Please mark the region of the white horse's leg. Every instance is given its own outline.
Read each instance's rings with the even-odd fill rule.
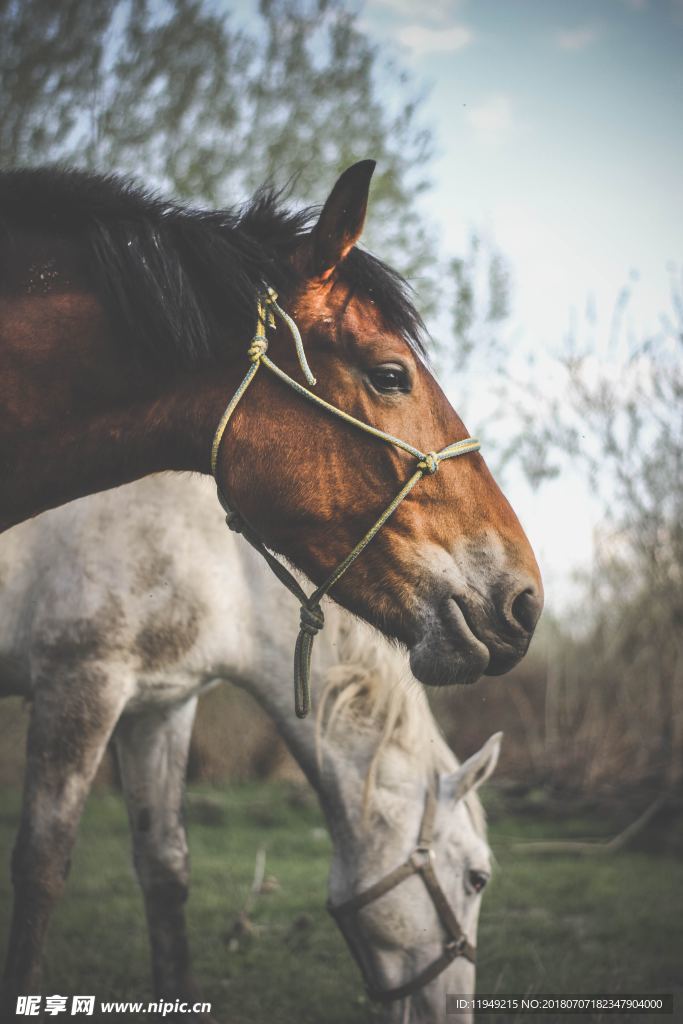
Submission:
[[[172,708],[123,716],[115,734],[121,777],[128,809],[133,842],[134,863],[143,892],[150,937],[155,994],[158,999],[194,1002],[200,1001],[192,979],[184,908],[189,888],[189,858],[182,811],[188,753],[196,706],[196,697]],[[193,1018],[185,1014],[182,1019],[189,1023]]]
[[[55,671],[50,680],[37,674],[27,742],[27,756],[21,822],[12,858],[14,905],[3,983],[2,1002],[4,1011],[13,1015],[18,994],[40,993],[41,956],[44,938],[52,908],[62,893],[70,865],[70,858],[82,810],[94,776],[126,698],[124,680],[99,665],[82,664]]]

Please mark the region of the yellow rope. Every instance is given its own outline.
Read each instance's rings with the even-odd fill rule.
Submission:
[[[479,450],[481,442],[471,437],[453,443],[438,452],[422,452],[408,443],[354,417],[321,398],[302,385],[271,361],[267,354],[267,327],[274,326],[276,315],[286,324],[294,340],[299,364],[308,383],[315,385],[316,381],[307,362],[301,337],[296,324],[278,304],[276,293],[270,288],[257,302],[257,326],[248,351],[250,367],[222,415],[214,436],[211,451],[211,469],[216,480],[219,499],[226,513],[227,526],[243,534],[247,540],[265,559],[275,574],[301,604],[300,628],[295,648],[294,667],[295,710],[298,717],[304,718],[310,709],[310,666],[314,638],[324,625],[324,615],[319,603],[362,552],[414,487],[424,476],[434,474],[442,461]],[[389,505],[352,550],[315,591],[309,597],[293,575],[266,547],[256,532],[228,502],[221,490],[217,477],[217,461],[220,446],[232,414],[262,365],[299,394],[351,425],[410,454],[417,460],[416,469]]]

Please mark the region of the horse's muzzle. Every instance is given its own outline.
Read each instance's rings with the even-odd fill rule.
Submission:
[[[483,675],[501,675],[515,666],[526,653],[543,605],[542,590],[534,581],[524,581],[491,597],[472,587],[460,587],[436,600],[437,608],[425,613],[422,634],[410,651],[412,671],[419,680],[427,685],[437,686],[474,683]]]

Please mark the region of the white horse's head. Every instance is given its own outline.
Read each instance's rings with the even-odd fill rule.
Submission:
[[[475,790],[495,770],[502,734],[494,735],[460,767],[438,731],[421,688],[402,685],[394,668],[391,686],[379,678],[391,667],[380,660],[368,670],[366,649],[363,668],[347,663],[330,684],[319,715],[325,722],[320,743],[321,797],[333,835],[334,849],[328,888],[331,909],[361,970],[371,995],[396,991],[396,998],[386,1000],[386,1020],[394,1024],[438,1024],[446,1021],[446,996],[475,993],[475,968],[468,956],[475,948],[482,891],[491,874],[491,854],[486,839],[485,819]],[[460,935],[465,955],[449,955],[455,944],[454,935]],[[448,1024],[464,1024],[473,1018],[448,1014]],[[383,658],[394,659],[382,644]]]

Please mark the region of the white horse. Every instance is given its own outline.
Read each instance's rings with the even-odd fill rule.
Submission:
[[[313,662],[315,716],[303,721],[294,717],[291,689],[291,639],[299,611],[251,549],[226,529],[207,481],[156,477],[67,506],[15,529],[0,543],[0,692],[32,698],[23,811],[12,863],[15,900],[5,975],[5,1004],[13,1010],[17,994],[39,991],[41,951],[50,912],[61,893],[84,801],[110,737],[115,739],[133,839],[134,861],[144,896],[152,949],[154,984],[159,999],[194,999],[183,909],[189,880],[186,838],[181,813],[188,748],[198,694],[225,679],[248,689],[272,716],[319,797],[334,844],[328,898],[372,993],[386,1001],[390,1021],[435,1023],[445,1019],[445,993],[472,993],[476,982],[473,962],[481,890],[491,871],[483,814],[475,790],[495,768],[501,735],[497,734],[461,767],[439,733],[421,689],[411,679],[403,653],[332,605]]]

